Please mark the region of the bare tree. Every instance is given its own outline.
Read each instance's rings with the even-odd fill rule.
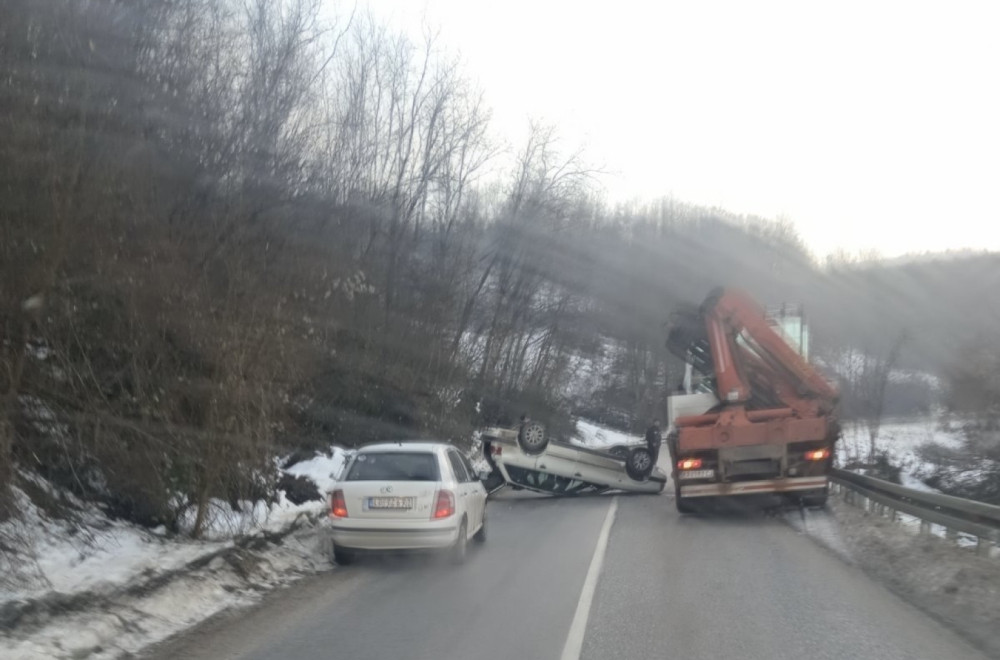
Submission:
[[[879,439],[886,399],[886,391],[893,371],[897,368],[902,350],[908,339],[908,335],[905,331],[899,333],[883,355],[867,350],[861,351],[850,349],[841,355],[844,405],[846,414],[864,427],[867,437],[866,460],[869,465],[873,464],[879,453]],[[858,448],[853,449],[860,453]]]

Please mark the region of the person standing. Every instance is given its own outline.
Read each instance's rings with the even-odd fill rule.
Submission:
[[[654,420],[652,425],[646,429],[645,438],[646,443],[652,457],[652,462],[654,466],[657,464],[659,451],[662,441],[662,437],[659,420]]]

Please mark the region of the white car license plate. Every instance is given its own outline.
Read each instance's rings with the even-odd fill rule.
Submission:
[[[415,504],[415,497],[385,496],[387,497],[371,497],[367,498],[367,509],[390,509],[405,510],[412,509]]]
[[[708,479],[714,477],[714,470],[709,469],[705,470],[692,470],[680,472],[679,477],[682,479]]]

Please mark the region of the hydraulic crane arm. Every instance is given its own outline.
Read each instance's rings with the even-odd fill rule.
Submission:
[[[793,410],[800,417],[815,417],[833,411],[838,398],[837,391],[801,356],[788,343],[768,321],[764,310],[749,296],[740,290],[719,288],[710,294],[694,316],[691,309],[675,315],[667,346],[682,359],[689,360],[693,357],[702,373],[714,378],[718,397],[727,406],[744,406],[757,409],[780,406]]]
[[[836,390],[800,355],[786,341],[767,320],[765,312],[755,301],[742,291],[731,289],[720,289],[713,293],[708,302],[712,310],[708,318],[709,325],[720,323],[719,331],[728,333],[734,339],[738,335],[744,340],[748,348],[780,376],[784,383],[780,383],[791,387],[797,395],[823,402],[822,408],[832,408],[838,397]],[[738,350],[747,351],[741,345]]]

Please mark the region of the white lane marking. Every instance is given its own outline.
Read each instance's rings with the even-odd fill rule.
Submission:
[[[604,559],[612,525],[616,516],[617,506],[617,495],[612,500],[599,535],[596,548],[586,576],[572,623],[561,656],[561,660],[579,660],[581,653],[591,606]]]

